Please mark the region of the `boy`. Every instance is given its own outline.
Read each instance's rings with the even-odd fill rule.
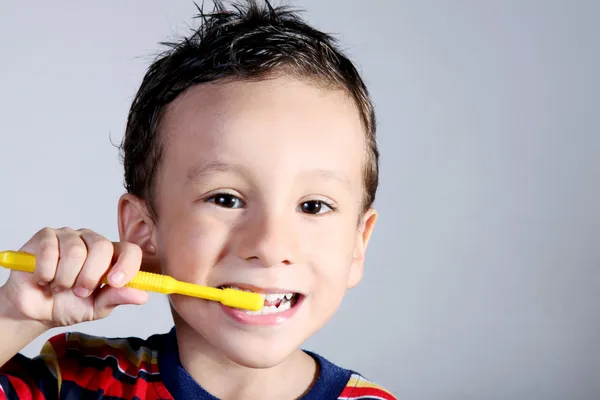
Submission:
[[[378,152],[375,140],[375,119],[367,90],[352,63],[337,50],[329,37],[309,27],[289,10],[250,3],[228,12],[219,2],[214,14],[202,15],[203,27],[160,57],[149,69],[132,104],[122,145],[127,193],[118,201],[120,242],[114,243],[87,229],[41,229],[20,249],[37,256],[35,274],[13,272],[0,291],[0,398],[137,399],[394,399],[390,393],[354,372],[336,366],[317,354],[299,349],[301,344],[328,321],[339,305],[346,290],[360,282],[366,248],[377,216],[372,206],[378,182]],[[179,280],[216,287],[233,287],[265,294],[265,307],[256,313],[233,309],[214,302],[182,296],[169,296],[175,325],[171,332],[146,338],[99,338],[76,333],[55,335],[44,346],[39,357],[30,360],[17,352],[49,328],[106,318],[117,305],[145,303],[148,294],[124,286],[140,269],[170,275]],[[109,285],[98,284],[106,274]]]

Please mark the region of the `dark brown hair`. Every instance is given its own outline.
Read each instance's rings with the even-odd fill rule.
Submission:
[[[206,13],[197,5],[201,27],[193,30],[191,35],[173,43],[161,43],[168,47],[150,66],[133,101],[129,112],[126,130],[120,149],[124,168],[125,187],[127,191],[145,200],[152,215],[156,217],[154,202],[154,189],[157,171],[161,163],[162,151],[161,137],[159,133],[161,121],[167,105],[192,86],[204,83],[230,79],[263,79],[278,73],[291,74],[331,88],[344,90],[355,100],[366,132],[367,153],[365,158],[363,211],[369,208],[374,201],[378,185],[379,157],[375,134],[376,128],[374,109],[364,82],[353,64],[336,46],[336,40],[331,36],[313,28],[299,18],[297,13],[286,7],[274,7],[266,1],[262,7],[253,0],[248,0],[241,4],[234,4],[232,10],[227,10],[221,1],[215,0],[215,7],[212,13]]]

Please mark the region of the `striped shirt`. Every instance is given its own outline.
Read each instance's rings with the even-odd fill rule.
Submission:
[[[218,400],[202,388],[184,369],[180,361],[174,327],[169,333],[153,335],[146,339],[136,338],[108,338],[92,336],[80,333],[62,333],[54,336],[45,343],[39,355],[31,359],[19,353],[0,368],[0,400],[27,399],[37,400],[48,399],[101,399],[114,400],[129,399],[134,400],[183,399]],[[319,376],[310,390],[302,399],[307,400],[345,399],[350,400],[397,400],[390,392],[355,372],[337,366],[316,353],[304,351],[316,360],[320,368]]]

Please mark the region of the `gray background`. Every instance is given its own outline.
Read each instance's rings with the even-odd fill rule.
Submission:
[[[382,184],[377,203],[381,216],[370,248],[365,279],[347,298],[334,320],[305,345],[344,366],[354,368],[405,399],[587,399],[600,398],[600,315],[597,298],[600,288],[600,78],[600,1],[316,1],[297,2],[308,10],[307,18],[321,29],[340,34],[341,42],[362,69],[377,105],[382,163]],[[42,226],[88,227],[116,240],[116,203],[122,191],[121,169],[113,143],[120,142],[130,101],[159,42],[184,31],[195,11],[192,1],[2,1],[0,6],[0,210],[0,248],[16,249]],[[78,330],[103,335],[146,335],[167,330],[172,325],[165,297],[155,294],[145,307],[120,309],[104,321],[78,326]],[[24,349],[28,356],[37,352],[47,334]],[[0,270],[0,284],[8,274]]]

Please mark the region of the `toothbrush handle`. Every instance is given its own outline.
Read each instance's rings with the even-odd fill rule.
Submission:
[[[140,271],[136,275],[129,283],[124,286],[141,290],[165,294],[171,294],[174,292],[177,281],[173,277],[148,272]],[[107,283],[106,279],[104,279],[103,283]]]
[[[170,276],[141,271],[125,286],[141,290],[166,294],[178,294],[197,297],[220,302],[229,307],[245,309],[255,311],[260,310],[264,304],[264,298],[259,294],[230,289],[219,289],[210,287],[206,287],[184,282],[181,282]],[[0,251],[0,266],[15,270],[32,273],[35,271],[36,263],[36,259],[34,255],[22,252],[8,251]],[[102,283],[107,284],[107,278],[103,277]]]
[[[173,277],[143,271],[139,271],[136,275],[126,286],[137,289],[165,294],[172,294],[175,290],[177,286],[177,282]],[[36,257],[30,253],[11,251],[4,251],[0,253],[0,265],[4,266],[10,269],[33,273],[36,267]],[[101,283],[108,284],[107,280],[105,277]]]
[[[142,290],[167,294],[171,294],[175,290],[177,283],[175,279],[169,276],[162,275],[148,272],[140,271],[136,275],[126,286]],[[36,256],[25,252],[9,251],[2,251],[0,254],[0,265],[15,270],[32,273],[36,270]],[[108,284],[106,277],[101,283]]]
[[[0,251],[0,265],[9,269],[14,270],[31,273],[35,272],[36,263],[36,259],[34,255],[28,253],[12,251]]]

